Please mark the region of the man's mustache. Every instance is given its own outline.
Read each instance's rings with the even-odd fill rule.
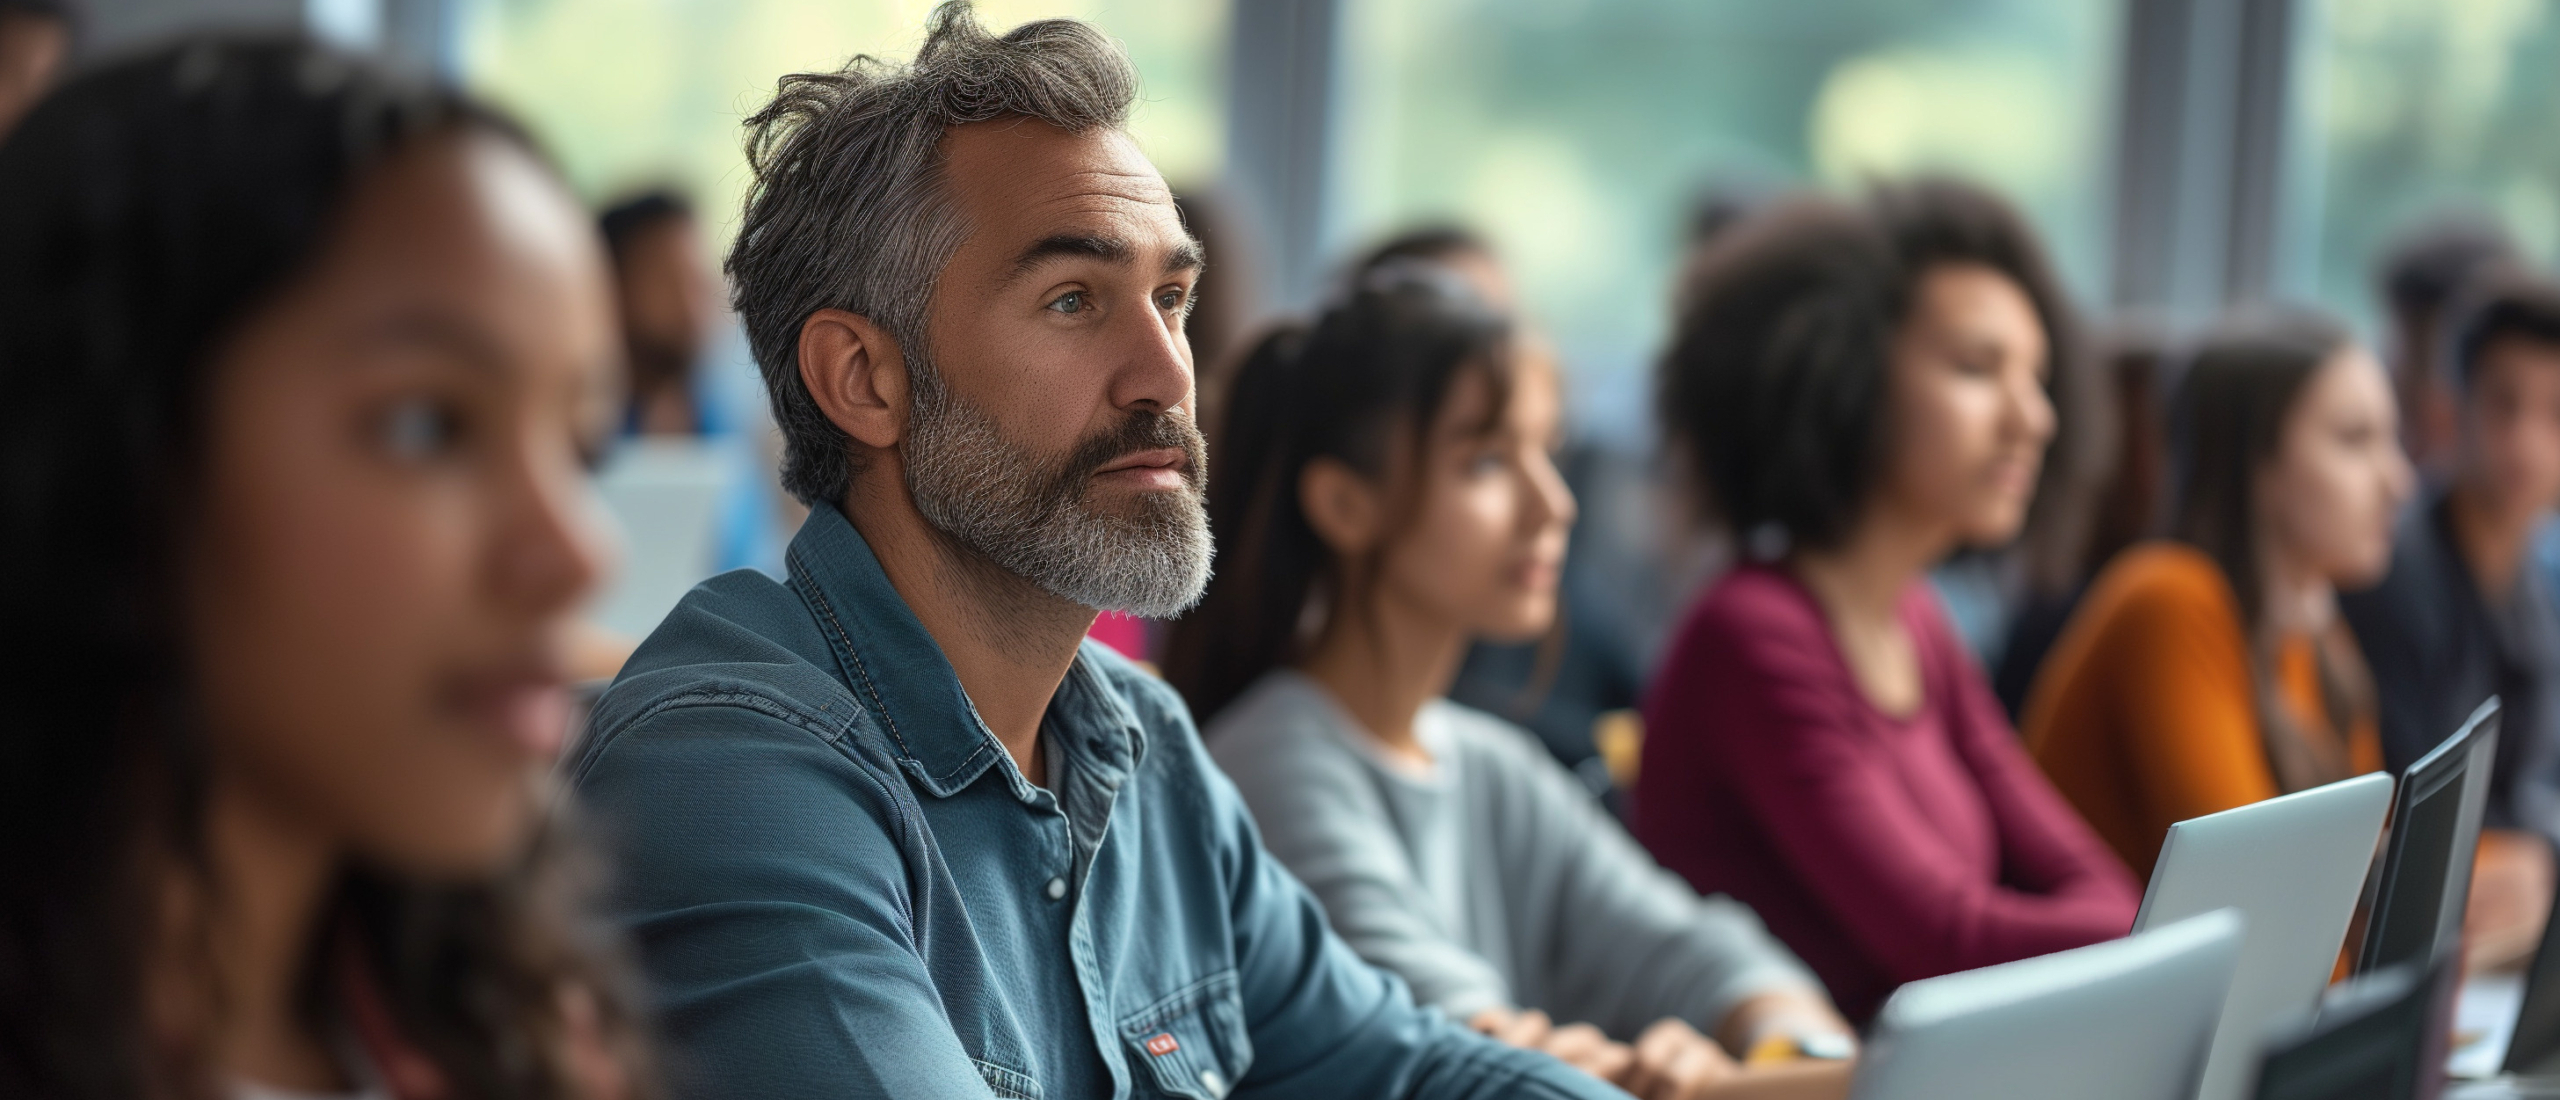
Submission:
[[[1187,456],[1182,473],[1187,483],[1196,488],[1205,480],[1205,440],[1189,415],[1140,411],[1078,443],[1060,467],[1062,474],[1080,484],[1106,465],[1138,450],[1179,449]]]

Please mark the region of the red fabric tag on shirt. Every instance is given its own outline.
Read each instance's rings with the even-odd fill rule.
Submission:
[[[1159,1057],[1173,1052],[1179,1049],[1178,1041],[1169,1033],[1161,1033],[1145,1041],[1144,1048],[1150,1055]]]

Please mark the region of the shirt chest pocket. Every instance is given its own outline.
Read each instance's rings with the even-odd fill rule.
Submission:
[[[1120,1032],[1133,1073],[1135,1095],[1143,1097],[1169,1097],[1187,1100],[1223,1100],[1249,1068],[1252,1054],[1234,972],[1229,970],[1195,982],[1121,1021]]]

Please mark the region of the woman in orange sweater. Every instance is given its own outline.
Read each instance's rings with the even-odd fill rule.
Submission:
[[[2336,589],[2372,583],[2388,566],[2394,515],[2414,477],[2397,441],[2395,403],[2382,367],[2326,319],[2290,314],[2228,326],[2205,340],[2181,392],[2177,415],[2185,434],[2176,538],[2130,549],[2100,575],[2037,679],[2023,717],[2030,748],[2057,786],[2138,873],[2149,875],[2169,824],[2382,768],[2373,691],[2364,663],[2335,609]]]

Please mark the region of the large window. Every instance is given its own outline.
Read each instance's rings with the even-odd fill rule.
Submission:
[[[1575,369],[1586,420],[1640,423],[1644,368],[1663,337],[1665,303],[1686,210],[1701,188],[1724,181],[1767,187],[1813,183],[1847,188],[1873,176],[1935,168],[1992,183],[2018,201],[2045,232],[2067,276],[2085,299],[2102,291],[2118,0],[1976,0],[1964,3],[1858,0],[1404,0],[1350,5],[1343,147],[1347,235],[1355,241],[1413,221],[1454,217],[1492,233],[1518,272],[1531,311],[1556,333]]]
[[[2484,216],[2503,223],[2530,255],[2548,265],[2560,251],[2560,79],[2560,13],[2549,0],[2325,0],[2311,4],[2306,115],[2318,145],[2320,170],[2298,200],[2317,203],[2316,293],[2324,304],[2362,318],[2374,313],[2371,266],[2392,235],[2416,220],[2453,210]]]
[[[1513,261],[1532,312],[1557,335],[1574,370],[1582,415],[1617,424],[1640,422],[1643,369],[1663,338],[1665,297],[1689,204],[1708,186],[1852,188],[1874,176],[1943,169],[1989,182],[2017,200],[2044,232],[2074,290],[2092,306],[2105,302],[2116,96],[2124,0],[1361,0],[1345,3],[1335,250],[1415,222],[1452,218],[1488,231]],[[2354,317],[2370,317],[2370,264],[2388,236],[2421,216],[2462,208],[2503,222],[2537,260],[2560,258],[2560,125],[2560,7],[2549,0],[2303,0],[2306,168],[2288,199],[2297,261],[2285,282]],[[701,198],[711,232],[726,236],[745,182],[738,125],[786,71],[832,67],[856,51],[904,58],[917,43],[929,0],[461,0],[466,78],[528,118],[592,199],[645,184],[674,183]],[[980,0],[982,18],[1000,28],[1046,14],[1089,18],[1128,45],[1145,82],[1134,130],[1177,187],[1215,180],[1224,161],[1228,4],[1219,0]]]
[[[857,52],[901,60],[912,57],[932,5],[924,0],[464,0],[463,67],[469,82],[524,116],[563,161],[579,189],[599,201],[631,186],[680,185],[703,201],[708,227],[724,236],[733,225],[746,181],[739,122],[770,95],[776,77],[789,72],[832,69]],[[1215,0],[981,0],[980,18],[998,31],[1035,17],[1059,15],[1088,19],[1125,42],[1140,70],[1143,98],[1132,123],[1139,141],[1175,183],[1214,175],[1223,152],[1223,77],[1226,5]]]

